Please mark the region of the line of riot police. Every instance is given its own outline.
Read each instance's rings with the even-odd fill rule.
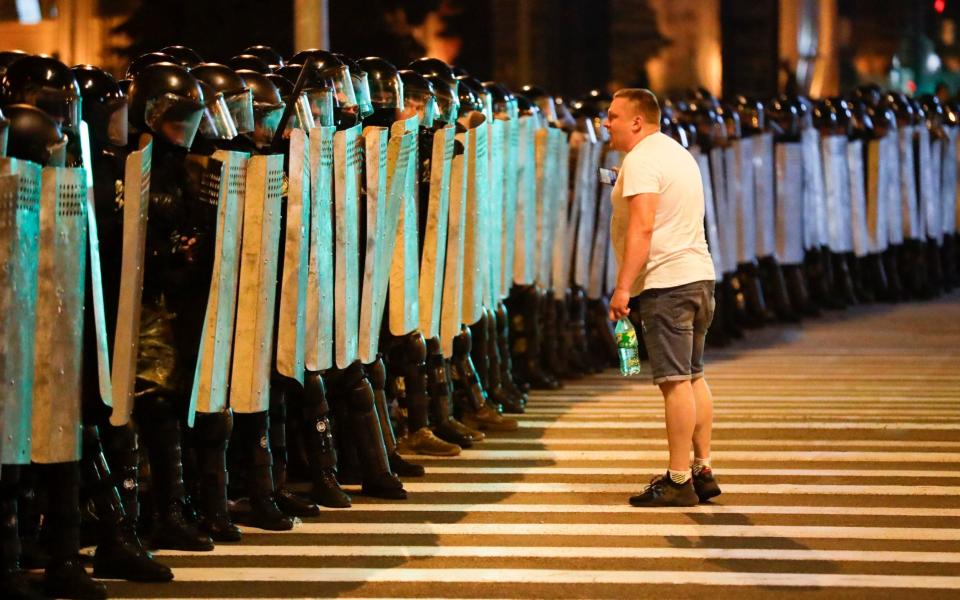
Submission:
[[[617,276],[609,236],[611,187],[598,182],[598,168],[619,165],[602,125],[610,98],[597,91],[570,103],[532,85],[515,92],[434,59],[419,59],[402,70],[379,58],[357,59],[310,49],[285,60],[270,48],[255,45],[222,64],[206,62],[189,48],[173,46],[134,59],[122,81],[89,64],[70,69],[53,58],[0,52],[0,151],[8,136],[6,158],[0,158],[0,344],[0,596],[39,598],[21,568],[44,568],[43,596],[102,599],[106,589],[88,575],[78,550],[94,545],[92,577],[161,582],[174,577],[146,548],[202,551],[243,538],[239,525],[271,530],[291,530],[295,520],[352,503],[341,485],[357,485],[361,494],[392,500],[407,497],[400,478],[423,476],[423,469],[400,455],[456,456],[492,431],[515,431],[530,389],[549,389],[617,364],[606,300]],[[956,111],[866,87],[849,100],[776,99],[766,105],[739,97],[726,105],[702,90],[664,104],[662,128],[697,156],[706,194],[707,234],[718,277],[717,312],[708,340],[722,346],[748,328],[862,301],[928,297],[956,283]]]

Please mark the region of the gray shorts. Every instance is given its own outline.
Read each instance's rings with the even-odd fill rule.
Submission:
[[[705,334],[712,321],[715,307],[714,292],[714,281],[700,281],[676,287],[644,290],[637,298],[644,342],[649,356],[654,385],[669,381],[680,381],[693,380],[703,376],[703,358]]]

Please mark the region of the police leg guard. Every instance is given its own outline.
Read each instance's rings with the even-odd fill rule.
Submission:
[[[800,313],[791,301],[782,267],[775,256],[770,255],[759,258],[758,267],[760,278],[768,308],[772,310],[778,320],[782,322],[792,323],[800,321]]]
[[[38,464],[39,477],[48,493],[48,503],[44,518],[44,526],[48,536],[50,552],[50,560],[44,572],[43,590],[45,595],[56,598],[69,598],[89,600],[107,599],[106,587],[89,576],[79,558],[80,540],[80,514],[79,501],[80,467],[78,462]]]
[[[17,510],[21,467],[17,465],[1,465],[0,470],[0,597],[13,600],[43,600],[45,597],[33,588],[21,567],[20,562],[21,547],[18,529]]]
[[[585,369],[576,355],[573,345],[573,338],[568,303],[570,295],[570,288],[565,288],[561,293],[555,290],[549,292],[547,297],[553,304],[554,316],[553,321],[557,343],[556,355],[554,359],[560,374],[557,379],[582,379],[585,375]]]
[[[877,298],[872,283],[869,279],[870,274],[867,269],[866,260],[867,256],[859,257],[852,253],[844,253],[844,259],[847,264],[853,286],[855,297],[858,303],[874,303]]]
[[[558,389],[559,382],[543,370],[541,364],[541,354],[540,294],[534,285],[515,287],[509,300],[511,354],[515,379],[534,389]]]
[[[426,340],[427,352],[426,366],[427,382],[427,390],[429,397],[429,407],[434,434],[443,441],[459,445],[462,448],[470,448],[474,442],[482,441],[485,437],[483,433],[470,428],[454,418],[452,402],[452,387],[449,376],[449,366],[442,354],[439,338],[433,337]]]
[[[721,283],[720,289],[723,296],[722,306],[724,311],[720,316],[724,321],[724,328],[728,335],[733,339],[740,339],[744,337],[742,322],[744,315],[742,297],[739,290],[739,283],[733,273],[724,273]]]
[[[586,374],[601,372],[604,368],[591,360],[587,332],[587,303],[585,290],[578,286],[573,286],[568,292],[566,300],[568,319],[568,328],[571,352],[570,357],[578,370]]]
[[[241,539],[241,531],[231,522],[227,500],[227,449],[233,427],[233,413],[229,410],[213,413],[196,413],[193,435],[198,464],[198,489],[199,527],[216,542],[235,542]]]
[[[746,307],[746,319],[744,323],[746,327],[751,328],[762,327],[771,323],[775,320],[775,315],[768,309],[766,298],[756,263],[752,262],[738,264],[737,277]]]
[[[914,239],[908,239],[904,241],[900,264],[901,280],[905,289],[905,293],[909,298],[918,299],[928,298],[927,273],[927,267],[923,249],[923,243]]]
[[[598,371],[607,368],[617,368],[619,364],[618,350],[614,333],[614,325],[609,319],[609,308],[608,299],[603,297],[596,299],[587,299],[587,326],[588,344],[590,355],[594,358]]]
[[[343,378],[344,370],[335,368],[328,370],[325,374],[325,381],[328,386],[329,415],[332,433],[338,458],[337,463],[337,478],[342,485],[359,485],[362,481],[362,470],[355,439],[351,433],[348,394],[339,383]]]
[[[180,424],[175,415],[173,404],[162,396],[151,395],[138,399],[134,414],[140,434],[147,452],[151,475],[151,488],[155,514],[150,542],[152,548],[194,551],[210,551],[214,546],[212,539],[200,531],[187,504],[183,473]]]
[[[864,287],[872,296],[874,301],[880,301],[887,302],[891,301],[891,295],[889,287],[889,283],[881,254],[877,253],[872,253],[858,259]]]
[[[318,515],[320,511],[317,505],[303,498],[287,487],[288,448],[286,427],[287,419],[287,396],[299,385],[282,377],[276,377],[271,380],[269,411],[269,439],[273,462],[272,472],[275,490],[275,498],[277,505],[284,514],[294,517],[308,517]]]
[[[705,341],[710,347],[719,348],[727,347],[732,343],[732,339],[726,329],[725,310],[724,304],[725,298],[720,282],[716,283],[714,298],[715,303],[714,310],[714,317],[706,333]]]
[[[830,252],[828,258],[832,267],[832,272],[831,293],[836,296],[842,298],[845,305],[850,306],[856,305],[859,301],[856,290],[851,271],[851,263],[852,253],[848,254],[844,253]]]
[[[568,369],[566,364],[559,323],[558,305],[551,290],[538,290],[541,339],[539,356],[541,369],[556,382],[556,389],[563,387],[561,378],[565,376]]]
[[[341,488],[337,478],[337,455],[331,425],[328,417],[330,410],[326,397],[326,390],[322,376],[319,372],[308,371],[305,376],[305,386],[302,405],[303,437],[311,479],[310,499],[318,504],[331,508],[345,508],[351,506],[351,499]]]
[[[951,292],[958,284],[957,259],[957,253],[956,234],[945,234],[940,248],[941,258],[941,262],[943,266],[943,277],[944,289]]]
[[[274,497],[275,491],[272,473],[272,455],[269,442],[269,416],[267,410],[251,413],[238,413],[234,415],[235,427],[232,442],[237,445],[243,459],[242,464],[246,471],[246,488],[249,504],[249,511],[243,511],[239,506],[233,516],[238,523],[270,531],[283,531],[292,529],[293,521],[279,510]]]
[[[941,260],[941,245],[939,241],[935,239],[928,238],[926,244],[926,260],[928,268],[928,296],[933,297],[940,296],[944,290],[944,281],[943,266]]]
[[[889,294],[888,300],[891,302],[899,302],[905,299],[905,294],[899,266],[902,249],[902,245],[891,245],[882,253],[881,258],[887,279]]]
[[[812,298],[819,307],[826,309],[844,309],[847,305],[846,295],[834,293],[833,286],[833,268],[829,251],[825,248],[819,247],[807,251],[805,255],[804,268]]]
[[[485,321],[487,326],[486,345],[485,351],[488,364],[488,376],[489,382],[488,399],[501,408],[504,412],[518,414],[524,412],[524,406],[522,400],[515,400],[504,385],[502,359],[500,353],[499,333],[496,313],[493,309],[485,308]]]
[[[169,568],[153,560],[152,556],[144,549],[133,525],[127,517],[122,500],[117,488],[117,479],[113,477],[103,450],[97,426],[85,425],[83,431],[81,474],[97,517],[98,538],[94,561],[94,576],[98,578],[117,579],[139,582],[164,582],[172,580],[173,574]]]
[[[506,305],[501,301],[497,305],[494,325],[497,331],[496,341],[499,358],[501,385],[514,404],[526,405],[527,400],[526,389],[522,388],[513,377],[513,368],[510,349],[510,320]]]
[[[391,470],[378,415],[375,404],[375,397],[372,386],[366,377],[363,366],[360,362],[356,361],[341,373],[336,387],[338,391],[343,393],[347,404],[349,425],[355,441],[362,471],[362,493],[370,496],[391,499],[406,499],[406,493],[401,482]]]
[[[405,452],[431,456],[455,456],[460,454],[460,445],[439,439],[430,428],[429,414],[430,398],[427,392],[426,342],[420,332],[415,332],[395,339],[391,347],[390,368],[397,398],[407,409],[407,431],[398,444]],[[403,460],[397,451],[397,443],[388,432],[390,423],[385,394],[378,389],[382,375],[382,363],[379,359],[366,367],[374,388],[378,414],[381,420],[392,470],[399,476],[421,476],[425,473],[422,466],[409,463]]]
[[[518,422],[514,419],[504,417],[498,408],[488,400],[480,384],[471,359],[472,340],[469,327],[463,326],[453,342],[453,358],[451,362],[451,377],[454,393],[454,404],[461,412],[461,421],[469,427],[477,430],[512,431],[518,429]]]
[[[814,317],[820,314],[819,307],[811,300],[805,277],[803,272],[802,265],[782,265],[782,273],[785,283],[789,301],[793,309],[800,315],[807,317]]]
[[[490,389],[489,384],[489,358],[486,351],[488,331],[486,320],[486,314],[485,310],[481,309],[481,317],[477,322],[466,327],[469,329],[472,342],[470,352],[470,357],[475,369],[479,383],[485,393],[489,394]]]

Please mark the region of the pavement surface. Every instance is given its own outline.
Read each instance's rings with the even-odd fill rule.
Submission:
[[[419,459],[429,470],[425,478],[407,480],[408,501],[391,503],[357,496],[352,509],[327,511],[284,534],[247,530],[242,544],[220,545],[211,553],[160,552],[161,559],[174,568],[176,580],[164,586],[109,582],[110,597],[157,598],[729,598],[960,598],[960,293],[933,302],[855,308],[793,326],[780,326],[749,332],[748,339],[727,350],[707,350],[707,377],[715,395],[714,469],[724,492],[713,503],[690,509],[635,509],[625,501],[667,464],[659,391],[641,378],[624,379],[612,371],[569,383],[556,393],[535,392],[516,432],[497,434],[454,459]]]

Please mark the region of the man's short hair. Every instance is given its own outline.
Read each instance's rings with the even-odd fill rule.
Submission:
[[[659,104],[657,99],[654,93],[647,89],[641,88],[624,88],[615,92],[614,98],[623,98],[630,101],[639,114],[643,116],[644,120],[659,127],[661,116]]]

